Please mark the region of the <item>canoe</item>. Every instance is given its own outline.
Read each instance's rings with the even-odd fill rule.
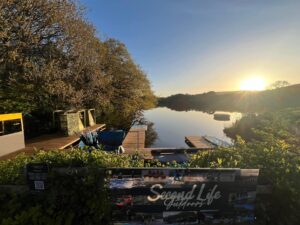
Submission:
[[[220,147],[229,147],[233,145],[225,141],[212,136],[203,136],[205,140],[214,145]]]

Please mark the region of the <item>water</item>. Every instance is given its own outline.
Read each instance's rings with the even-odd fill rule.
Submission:
[[[231,139],[226,136],[223,131],[224,128],[232,125],[237,119],[241,118],[241,113],[233,112],[235,113],[227,113],[231,115],[229,121],[220,121],[214,120],[213,114],[210,114],[199,111],[175,111],[164,107],[162,108],[156,108],[149,110],[145,111],[144,115],[147,120],[154,123],[154,128],[158,135],[158,137],[154,143],[149,147],[188,147],[185,143],[184,136],[200,135],[204,135],[213,136],[231,143]],[[223,112],[214,112],[217,113],[225,113]]]

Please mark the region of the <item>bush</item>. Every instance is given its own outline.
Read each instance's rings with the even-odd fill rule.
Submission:
[[[45,163],[51,166],[60,167],[82,167],[87,166],[91,168],[96,167],[141,167],[144,165],[144,161],[137,155],[133,161],[132,158],[134,157],[127,155],[117,155],[113,153],[108,153],[104,151],[93,151],[91,153],[77,149],[73,149],[68,151],[55,150],[51,151],[37,151],[35,155],[30,156],[23,154],[19,154],[15,159],[11,160],[0,161],[0,184],[24,184],[25,180],[23,175],[23,171],[26,164],[31,163]]]
[[[271,224],[287,224],[285,225],[297,224],[300,218],[299,210],[300,208],[300,156],[289,151],[289,146],[285,141],[270,138],[271,134],[266,137],[260,136],[267,141],[263,142],[255,141],[247,143],[239,138],[234,147],[228,148],[221,148],[215,151],[210,151],[200,152],[192,156],[190,163],[190,167],[235,168],[260,168],[259,183],[266,184],[271,184],[273,188],[272,193],[268,198],[258,199],[259,204],[257,207],[257,211],[256,215],[259,217],[258,221],[267,221]]]
[[[0,220],[2,225],[32,224],[30,225],[45,224],[108,224],[105,222],[109,217],[109,205],[108,198],[105,186],[103,182],[104,174],[99,173],[99,167],[142,167],[144,162],[136,155],[134,161],[131,156],[125,155],[118,155],[101,151],[94,151],[91,153],[76,149],[68,151],[47,151],[49,152],[40,151],[32,156],[20,155],[13,160],[0,161],[0,184],[26,184],[23,171],[26,164],[31,163],[44,163],[54,167],[88,167],[88,173],[83,176],[79,174],[73,174],[69,176],[61,175],[56,172],[50,172],[48,178],[49,188],[46,192],[36,195],[31,194],[27,192],[13,193],[0,193]]]

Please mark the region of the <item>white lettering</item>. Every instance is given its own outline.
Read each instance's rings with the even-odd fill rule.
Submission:
[[[150,196],[147,197],[148,200],[152,202],[153,202],[157,201],[160,197],[160,194],[154,190],[157,186],[160,190],[161,189],[164,187],[160,184],[156,184],[154,185],[150,188],[150,189],[152,193],[156,195],[156,196],[157,197],[153,198]]]
[[[207,184],[202,184],[199,191],[197,195],[193,195],[197,187],[197,185],[193,185],[191,190],[186,192],[184,191],[179,192],[177,191],[162,191],[160,194],[157,189],[157,188],[161,190],[164,188],[161,184],[155,184],[151,186],[150,191],[154,194],[152,195],[147,197],[148,201],[154,202],[160,199],[160,200],[164,201],[164,205],[166,206],[166,210],[169,210],[170,208],[185,209],[185,207],[198,207],[200,208],[205,205],[210,205],[216,200],[221,198],[221,192],[217,191],[218,185],[214,185],[213,188],[208,190],[205,196],[204,192],[206,185]]]

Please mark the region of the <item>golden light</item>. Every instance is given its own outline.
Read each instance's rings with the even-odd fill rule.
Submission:
[[[248,79],[242,81],[240,85],[240,90],[256,91],[265,90],[266,88],[266,83],[264,79],[260,77],[252,77]]]

